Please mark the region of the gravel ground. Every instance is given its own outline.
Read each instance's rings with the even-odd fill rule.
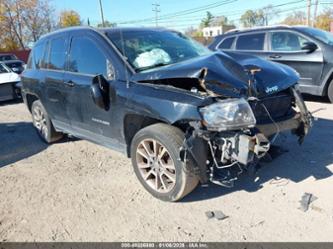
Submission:
[[[216,186],[200,187],[182,201],[177,203],[165,203],[153,198],[141,186],[135,176],[129,160],[123,155],[86,141],[74,139],[66,139],[50,146],[43,144],[32,127],[30,114],[22,103],[5,103],[0,106],[0,241],[205,241],[333,241],[333,199],[332,195],[333,177],[333,105],[311,100],[307,102],[310,111],[318,111],[314,114],[318,119],[310,135],[301,148],[293,136],[280,137],[278,141],[288,151],[270,163],[265,163],[258,173],[259,179],[254,183],[249,176],[243,175],[232,190]],[[307,212],[301,211],[299,202],[305,191],[314,194],[318,199],[311,204]],[[221,210],[229,217],[223,220],[207,219],[205,211]]]

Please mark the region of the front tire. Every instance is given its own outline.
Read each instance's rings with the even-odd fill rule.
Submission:
[[[331,103],[333,103],[333,80],[332,80],[329,86],[328,91],[328,97]]]
[[[139,131],[132,140],[131,149],[131,158],[135,173],[141,183],[147,191],[160,200],[173,202],[181,199],[192,191],[198,185],[198,178],[193,174],[185,169],[185,163],[179,159],[179,152],[184,140],[184,133],[178,128],[166,124],[158,123],[147,127]]]
[[[45,109],[42,104],[39,100],[37,100],[33,102],[31,109],[33,124],[42,140],[47,143],[49,144],[54,142],[62,138],[63,134],[56,131],[53,126],[51,121]]]

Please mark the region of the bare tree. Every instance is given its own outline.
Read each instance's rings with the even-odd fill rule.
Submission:
[[[3,4],[3,22],[2,26],[6,32],[4,32],[5,36],[10,37],[13,42],[17,42],[18,46],[22,49],[27,48],[31,42],[34,42],[38,40],[40,36],[52,30],[54,26],[54,21],[52,18],[54,11],[52,7],[49,4],[47,0],[2,0]]]

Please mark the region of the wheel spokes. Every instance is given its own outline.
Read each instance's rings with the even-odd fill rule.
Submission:
[[[169,191],[175,186],[176,178],[176,173],[175,166],[171,157],[166,147],[156,140],[154,139],[146,139],[141,141],[137,148],[136,153],[137,166],[142,177],[145,182],[153,189],[158,192],[164,193]]]
[[[163,170],[162,174],[166,176],[171,182],[175,182],[176,178],[175,180],[176,177],[175,174],[173,174],[167,170]]]

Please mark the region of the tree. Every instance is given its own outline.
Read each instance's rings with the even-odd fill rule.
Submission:
[[[201,32],[198,28],[194,28],[192,25],[191,27],[187,28],[184,33],[188,36],[193,37],[203,37],[203,35],[202,30]]]
[[[203,28],[205,27],[209,27],[211,23],[214,18],[215,17],[211,14],[212,13],[208,11],[206,12],[206,16],[203,20],[202,18],[201,25],[199,25]]]
[[[229,25],[229,21],[227,17],[222,15],[223,16],[220,16],[214,17],[210,24],[213,26],[220,26]]]
[[[315,24],[315,27],[321,29],[328,31],[330,31],[331,25],[331,24],[333,21],[333,9],[331,8],[323,10],[321,14],[317,16]]]
[[[270,21],[275,18],[279,16],[279,12],[281,12],[273,6],[274,5],[270,5],[272,4],[266,6],[261,9],[263,14],[264,20],[264,25],[268,26]]]
[[[116,27],[117,26],[116,23],[112,23],[112,22],[106,20],[105,22],[104,20],[104,27]],[[102,28],[103,26],[102,22],[101,24],[100,22],[97,26],[98,28]]]
[[[54,25],[54,21],[52,18],[54,12],[46,0],[2,0],[0,27],[1,33],[0,42],[3,50],[17,49],[18,48],[25,49],[33,42],[39,39],[41,35],[50,31]]]
[[[265,25],[265,15],[263,10],[261,9],[256,11],[250,10],[248,10],[241,16],[240,21],[244,27],[263,26]]]
[[[77,26],[81,25],[80,15],[76,12],[73,10],[65,10],[67,11],[62,11],[60,14],[59,22],[58,26],[63,28],[66,27]]]
[[[287,17],[285,19],[282,23],[282,24],[291,25],[305,25],[307,20],[306,13],[302,11],[295,11]]]

